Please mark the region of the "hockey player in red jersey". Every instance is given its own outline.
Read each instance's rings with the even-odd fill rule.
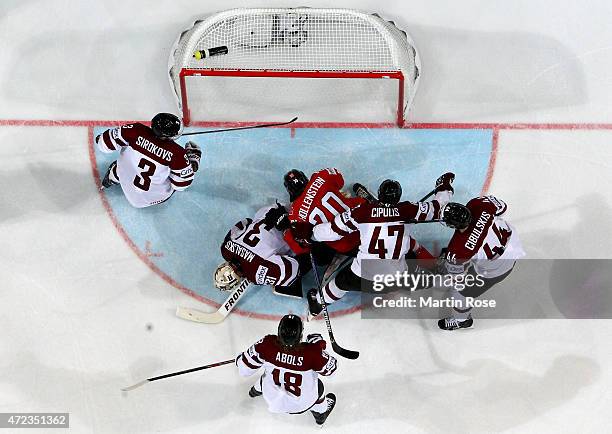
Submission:
[[[312,174],[309,180],[301,170],[293,169],[284,176],[284,184],[292,202],[289,211],[289,219],[291,223],[302,222],[308,222],[314,224],[324,223],[334,219],[339,214],[349,210],[365,202],[361,197],[348,197],[340,191],[344,186],[344,179],[341,173],[335,168],[326,168]],[[334,251],[345,254],[355,251],[359,245],[359,234],[353,233],[339,239],[325,242],[327,246],[331,247]],[[285,239],[294,251],[299,254],[308,252],[308,249],[296,242],[290,230],[285,235]]]
[[[467,286],[461,290],[453,289],[452,296],[463,303],[461,308],[454,307],[454,315],[440,320],[438,324],[441,329],[452,330],[471,327],[473,323],[470,307],[465,306],[466,297],[477,298],[493,286],[508,277],[512,271],[517,260],[526,256],[516,231],[504,218],[507,211],[507,204],[494,196],[472,198],[466,206],[456,203],[448,203],[443,210],[442,217],[445,224],[455,230],[444,255],[440,271],[456,276],[468,274],[479,277],[473,285]]]
[[[162,203],[171,197],[174,192],[184,190],[191,184],[198,169],[202,150],[194,143],[189,141],[184,149],[173,140],[181,136],[182,124],[179,118],[169,113],[159,113],[152,119],[150,128],[140,123],[130,124],[107,130],[96,137],[95,141],[99,150],[105,153],[120,151],[119,158],[110,165],[102,182],[102,188],[108,188],[119,183],[127,199],[135,207],[140,208]]]
[[[284,229],[283,224],[288,225],[286,218],[287,212],[284,206],[278,204],[274,206],[268,206],[259,210],[252,219],[247,218],[235,224],[227,234],[221,246],[221,253],[226,262],[219,266],[215,275],[221,276],[223,282],[239,282],[243,277],[258,285],[269,285],[273,287],[276,294],[302,298],[302,290],[300,265],[294,254],[283,238],[282,230],[278,230],[279,226]],[[223,290],[231,290],[235,285],[226,285],[218,282],[217,287]],[[227,279],[227,273],[232,271],[236,274],[235,278]]]
[[[249,391],[249,396],[255,398],[262,395],[268,406],[269,412],[278,413],[300,414],[310,410],[317,424],[322,425],[332,411],[336,403],[336,396],[332,393],[324,394],[324,386],[319,376],[331,376],[337,369],[337,360],[325,351],[326,343],[320,334],[308,335],[306,341],[302,342],[303,322],[298,316],[290,314],[283,317],[279,323],[277,335],[268,335],[237,356],[236,363],[241,376],[251,376],[263,367],[264,373]]]
[[[363,283],[371,283],[373,270],[363,270],[363,260],[385,260],[381,270],[383,274],[407,271],[406,255],[412,250],[416,252],[417,259],[433,259],[432,255],[419,245],[411,235],[409,221],[426,221],[439,219],[443,207],[450,199],[454,191],[452,185],[454,174],[447,173],[437,178],[434,199],[428,202],[399,202],[402,193],[401,186],[397,181],[385,180],[380,186],[378,192],[378,201],[371,203],[365,203],[354,209],[340,214],[328,223],[318,224],[313,227],[307,224],[295,224],[293,228],[295,239],[311,239],[315,241],[335,240],[357,231],[360,236],[360,244],[358,254],[349,267],[344,268],[328,283],[323,287],[322,292],[327,304],[333,303],[339,300],[349,291],[360,291]],[[311,315],[318,315],[322,309],[318,291],[313,289],[307,294]]]

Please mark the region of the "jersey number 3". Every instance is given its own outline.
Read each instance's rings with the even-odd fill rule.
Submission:
[[[144,158],[139,161],[138,168],[142,169],[139,175],[134,178],[133,184],[138,188],[144,191],[148,191],[150,187],[151,183],[151,176],[155,173],[156,169],[156,165],[152,162]]]

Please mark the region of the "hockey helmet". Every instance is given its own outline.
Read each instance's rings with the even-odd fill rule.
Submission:
[[[214,286],[222,291],[229,291],[236,287],[242,280],[240,276],[234,267],[228,262],[224,262],[219,265],[215,271],[214,276]]]
[[[301,342],[303,331],[303,324],[301,319],[299,316],[292,314],[288,314],[283,317],[279,323],[278,330],[278,337],[282,345],[286,347],[293,347]]]
[[[284,185],[290,197],[290,200],[293,201],[299,197],[302,193],[308,183],[308,179],[304,172],[296,169],[292,169],[284,175]]]
[[[470,223],[472,218],[470,210],[465,206],[458,203],[450,202],[446,204],[442,211],[442,219],[446,226],[459,230],[464,229],[468,227]]]
[[[181,136],[183,125],[181,121],[176,115],[169,113],[159,113],[154,116],[151,122],[151,128],[156,136],[160,138],[174,140]]]
[[[380,184],[378,191],[378,200],[383,204],[389,206],[394,206],[400,201],[402,193],[402,189],[399,181],[387,179]]]

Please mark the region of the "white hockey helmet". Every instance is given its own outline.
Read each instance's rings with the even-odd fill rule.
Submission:
[[[214,286],[222,291],[229,291],[233,289],[240,283],[242,279],[238,273],[231,264],[227,262],[223,262],[223,263],[219,265],[215,271],[214,276]]]

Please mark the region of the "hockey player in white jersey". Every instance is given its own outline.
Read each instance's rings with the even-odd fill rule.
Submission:
[[[263,367],[264,373],[249,391],[249,396],[253,398],[263,395],[270,412],[279,413],[299,414],[310,410],[317,424],[322,425],[332,411],[336,403],[336,396],[332,393],[324,394],[324,385],[318,376],[331,376],[337,369],[337,360],[325,351],[326,343],[320,334],[308,335],[307,340],[302,343],[303,327],[302,321],[298,316],[290,314],[283,317],[279,323],[277,335],[268,335],[237,356],[236,363],[241,376],[251,376]]]
[[[434,199],[427,202],[400,202],[402,191],[400,183],[393,180],[385,180],[379,187],[377,201],[366,203],[336,216],[332,221],[312,226],[305,222],[299,222],[293,225],[294,237],[300,239],[323,241],[336,240],[358,230],[361,238],[358,254],[349,267],[343,269],[328,283],[321,289],[327,305],[339,300],[349,291],[360,291],[363,285],[370,285],[374,274],[385,274],[408,271],[406,260],[406,256],[410,251],[414,252],[417,259],[433,259],[432,255],[411,236],[410,221],[426,221],[439,219],[441,209],[450,199],[454,191],[452,185],[455,175],[449,172],[439,177],[436,182]],[[311,315],[318,315],[322,309],[320,296],[317,290],[313,288],[307,295]],[[363,266],[365,260],[370,266],[366,271]]]
[[[471,199],[466,206],[456,203],[448,203],[443,209],[442,218],[446,226],[456,229],[443,256],[443,261],[440,265],[440,272],[458,276],[469,274],[480,277],[474,280],[475,283],[460,290],[453,288],[451,296],[461,302],[461,308],[455,307],[453,315],[438,322],[440,329],[451,330],[471,327],[473,323],[471,308],[466,306],[466,297],[476,298],[509,276],[513,269],[517,260],[526,256],[516,230],[504,218],[508,208],[506,203],[492,195]]]
[[[300,265],[293,252],[283,237],[283,230],[289,226],[286,207],[277,203],[275,206],[267,206],[260,209],[252,219],[246,218],[236,223],[227,234],[221,246],[221,253],[226,262],[219,266],[215,274],[223,277],[221,281],[238,282],[243,278],[259,285],[271,285],[277,294],[302,298],[302,289]],[[217,288],[230,291],[236,284],[226,285],[217,282]],[[236,275],[228,279],[228,273]]]
[[[140,208],[162,203],[170,198],[175,191],[181,191],[190,186],[199,167],[201,152],[200,148],[193,142],[187,142],[185,149],[173,141],[181,135],[182,123],[178,117],[169,113],[159,113],[152,119],[150,128],[140,123],[130,124],[107,130],[96,137],[95,141],[99,150],[105,153],[120,152],[119,158],[110,165],[102,182],[102,188],[108,188],[119,183],[129,203],[135,207]]]

